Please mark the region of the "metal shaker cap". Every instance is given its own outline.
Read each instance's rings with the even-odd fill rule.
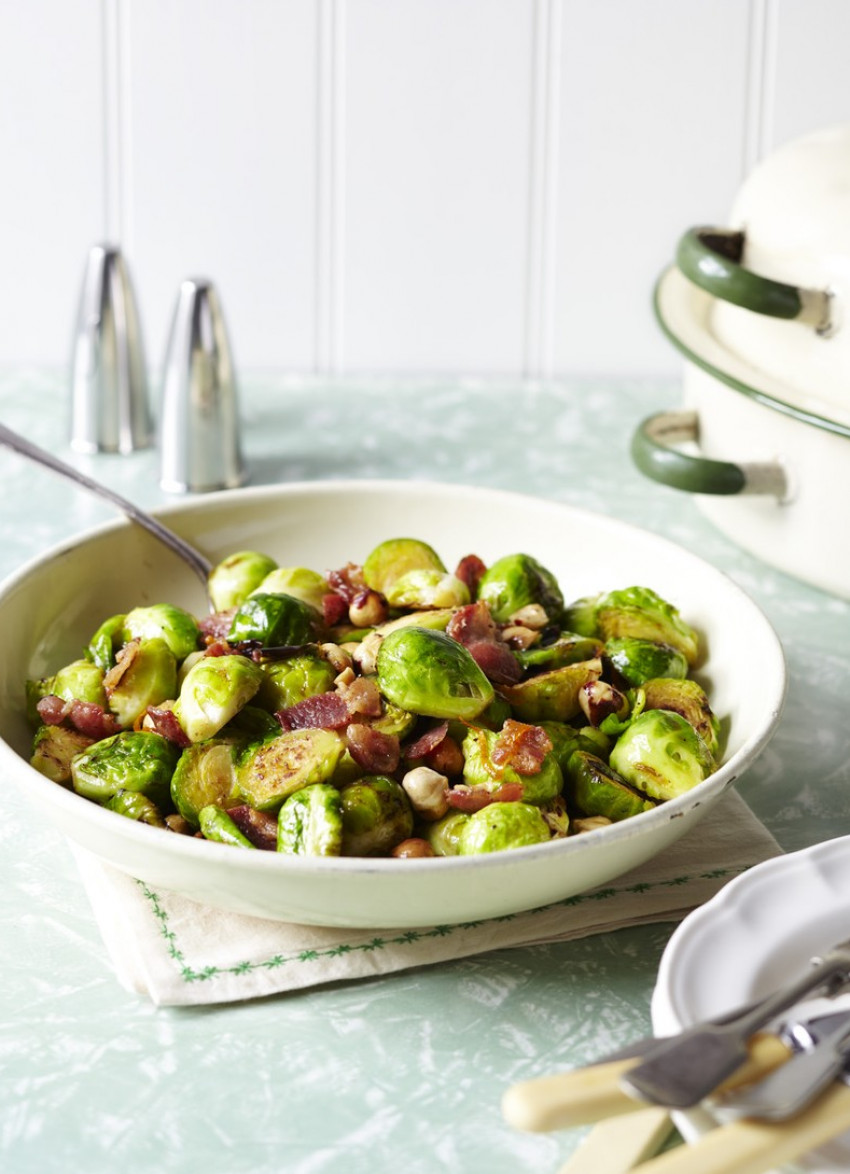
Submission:
[[[145,358],[136,301],[126,264],[118,248],[100,243],[90,249],[80,296],[73,349],[71,381],[71,447],[79,452],[92,453],[100,451],[126,453],[149,446],[152,439]]]
[[[236,487],[245,481],[245,470],[241,451],[237,385],[231,351],[219,298],[212,283],[204,279],[186,279],[180,287],[164,363],[160,431],[160,485],[167,492],[199,492]]]

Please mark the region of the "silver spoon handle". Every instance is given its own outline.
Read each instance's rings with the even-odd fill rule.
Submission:
[[[206,593],[212,564],[202,554],[155,518],[106,486],[94,480],[30,442],[0,423],[0,444],[70,480],[112,503],[138,524],[146,529],[188,563],[202,581]]]

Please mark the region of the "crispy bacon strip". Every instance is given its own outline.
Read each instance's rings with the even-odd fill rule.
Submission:
[[[261,811],[246,804],[242,804],[226,810],[228,814],[242,833],[259,849],[275,851],[277,846],[277,818],[270,813]]]
[[[400,758],[399,740],[396,736],[385,734],[361,723],[352,723],[347,727],[346,734],[347,745],[353,759],[369,773],[392,773],[398,766]]]
[[[500,768],[511,766],[518,774],[529,775],[540,773],[545,756],[552,750],[552,742],[545,730],[540,727],[508,719],[497,737],[490,754],[491,761]]]
[[[46,725],[58,725],[66,723],[83,734],[97,741],[119,732],[120,728],[116,718],[97,704],[76,699],[66,701],[52,694],[39,700],[36,707],[40,718]]]
[[[307,728],[342,729],[348,724],[350,717],[349,709],[343,697],[333,691],[306,698],[290,707],[276,712],[275,716],[284,730]]]
[[[488,678],[496,684],[515,684],[522,678],[522,668],[510,649],[499,637],[498,629],[485,602],[479,601],[460,608],[453,614],[446,629],[447,634],[464,646]]]
[[[445,721],[433,726],[405,748],[405,759],[412,760],[423,758],[437,748],[447,736],[449,723]]]
[[[470,595],[475,595],[480,581],[487,569],[485,564],[477,555],[467,555],[460,560],[454,572],[455,576],[466,584],[470,591]]]
[[[171,709],[163,707],[154,707],[150,706],[147,710],[147,715],[155,732],[180,747],[188,747],[191,743],[189,738],[183,729],[175,713]]]
[[[236,607],[207,615],[199,619],[198,625],[203,638],[215,640],[225,638],[230,629],[233,618],[236,613]]]
[[[471,813],[480,810],[494,802],[518,802],[522,800],[523,789],[521,784],[511,783],[506,783],[490,793],[485,786],[469,786],[465,784],[459,784],[448,791],[446,798],[450,807],[464,812]]]

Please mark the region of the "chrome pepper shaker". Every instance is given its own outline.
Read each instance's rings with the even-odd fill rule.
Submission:
[[[239,486],[245,479],[245,470],[241,451],[237,385],[231,351],[219,298],[212,283],[204,279],[186,279],[180,286],[164,363],[159,440],[160,448],[160,486],[167,492],[202,492]]]
[[[73,449],[82,453],[115,452],[125,454],[150,445],[152,438],[146,366],[140,325],[135,298],[127,267],[119,248],[99,243],[90,249],[79,302],[72,358],[70,443]]]

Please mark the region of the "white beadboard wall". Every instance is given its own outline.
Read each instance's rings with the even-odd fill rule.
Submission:
[[[0,365],[66,365],[82,270],[89,245],[105,239],[121,244],[133,273],[152,369],[160,365],[179,282],[188,275],[212,278],[222,298],[239,369],[335,375],[437,374],[535,378],[556,375],[668,375],[679,362],[652,323],[651,288],[683,229],[696,222],[724,222],[736,190],[752,165],[779,142],[850,117],[850,4],[845,0],[27,0],[0,0]]]

